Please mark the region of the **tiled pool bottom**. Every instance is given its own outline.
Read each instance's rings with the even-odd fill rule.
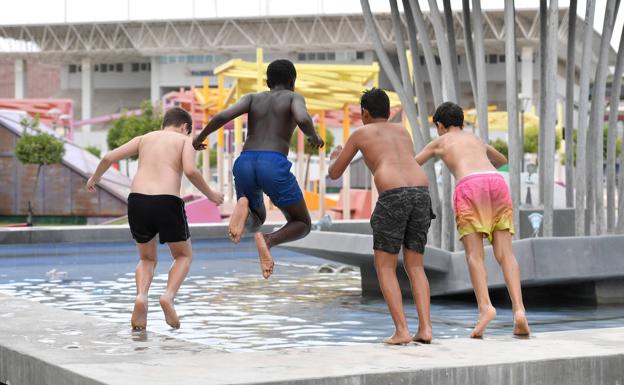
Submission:
[[[159,249],[160,261],[150,294],[148,329],[166,336],[194,341],[222,351],[240,351],[357,344],[379,342],[392,332],[392,323],[384,302],[379,299],[361,298],[359,272],[351,270],[338,273],[318,273],[318,268],[327,262],[316,258],[277,249],[274,254],[277,264],[274,275],[267,281],[261,278],[254,245],[246,239],[237,247],[226,241],[201,241],[194,244],[195,258],[190,272],[177,297],[176,307],[182,323],[182,329],[172,331],[166,324],[157,302],[158,295],[163,292],[171,259],[166,249]],[[32,247],[0,247],[0,293],[29,299],[45,304],[128,325],[135,292],[133,273],[137,258],[132,244],[94,244],[90,245],[52,245]],[[624,326],[624,307],[593,308],[528,309],[533,332],[602,327]],[[434,338],[454,338],[467,336],[476,317],[476,307],[471,303],[433,301]],[[511,330],[511,315],[509,309],[499,309],[499,315],[487,331],[489,335],[509,334]],[[417,321],[414,307],[406,301],[406,311],[411,328],[416,331]]]

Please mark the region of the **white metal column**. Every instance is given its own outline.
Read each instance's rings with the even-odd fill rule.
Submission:
[[[153,56],[150,60],[151,69],[150,76],[150,99],[154,104],[159,103],[161,95],[160,90],[160,58],[157,56]]]
[[[15,60],[14,65],[15,82],[14,95],[14,99],[22,99],[26,97],[26,67],[25,60],[20,58]]]
[[[90,58],[82,58],[81,63],[81,116],[82,120],[90,119],[92,116],[93,82],[93,70],[91,60]],[[88,134],[91,130],[91,125],[82,125],[82,134]]]
[[[526,111],[530,111],[533,104],[533,60],[534,48],[530,46],[523,46],[521,53],[521,94],[522,94],[529,98],[527,103],[524,107]]]

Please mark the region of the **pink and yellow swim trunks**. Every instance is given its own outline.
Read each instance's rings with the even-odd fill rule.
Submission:
[[[454,195],[454,206],[458,231],[460,239],[469,234],[476,233],[484,233],[491,243],[493,231],[504,230],[509,230],[512,235],[515,231],[513,224],[513,210],[509,190],[505,180],[498,172],[480,172],[467,175],[460,179],[456,184]]]

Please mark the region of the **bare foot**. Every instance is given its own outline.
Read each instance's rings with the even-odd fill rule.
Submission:
[[[261,268],[262,274],[265,279],[269,278],[273,272],[274,262],[264,236],[262,233],[259,232],[255,234],[255,240],[256,246],[258,250]]]
[[[239,243],[244,231],[244,226],[246,221],[249,214],[249,203],[247,197],[241,197],[237,202],[234,209],[230,219],[229,228],[228,234],[231,241],[235,243]]]
[[[412,336],[407,332],[403,333],[399,333],[395,331],[395,332],[391,337],[387,338],[383,341],[385,344],[392,345],[405,345],[411,342],[412,342]]]
[[[416,342],[424,344],[430,344],[432,339],[432,333],[431,328],[427,328],[421,331],[420,327],[419,330],[417,334],[413,337],[413,341]]]
[[[471,338],[480,338],[482,337],[489,322],[496,317],[496,311],[494,307],[490,305],[482,310],[480,310],[479,317],[475,326],[473,330],[470,335]]]
[[[131,324],[133,330],[143,330],[146,328],[148,305],[148,301],[147,296],[143,295],[137,295],[135,302],[134,307],[131,318]]]
[[[166,323],[170,326],[175,329],[180,329],[180,322],[174,307],[173,299],[164,295],[161,296],[159,301],[165,316]]]
[[[513,334],[519,336],[528,336],[530,333],[529,325],[524,312],[519,310],[514,313],[514,327]]]

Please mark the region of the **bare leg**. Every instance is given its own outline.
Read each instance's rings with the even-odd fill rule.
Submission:
[[[483,234],[479,233],[474,233],[465,236],[461,239],[464,245],[470,276],[479,308],[479,317],[475,326],[470,336],[473,338],[478,338],[482,337],[489,322],[496,317],[496,310],[492,305],[490,300],[487,283],[487,272],[484,261]]]
[[[409,278],[418,315],[419,321],[418,333],[414,337],[414,341],[427,344],[431,342],[432,338],[432,330],[430,316],[430,292],[428,280],[424,268],[423,254],[404,248],[404,268]]]
[[[382,293],[386,302],[395,326],[395,334],[383,341],[387,344],[395,345],[408,343],[412,341],[412,336],[410,335],[403,309],[402,295],[396,274],[396,270],[398,255],[389,253],[379,250],[375,250],[375,266]]]
[[[528,322],[526,318],[522,297],[520,278],[520,272],[518,264],[513,252],[511,234],[506,230],[504,231],[495,231],[493,234],[493,242],[492,242],[494,254],[502,269],[504,277],[512,303],[512,311],[514,315],[514,329],[513,333],[516,335],[529,335],[530,333]]]
[[[239,243],[242,235],[243,235],[245,223],[249,214],[249,203],[247,197],[241,197],[237,202],[230,218],[228,235],[231,241],[235,243]]]
[[[160,304],[163,310],[167,324],[176,329],[180,327],[180,322],[174,307],[174,298],[187,275],[192,261],[192,253],[191,240],[168,243],[172,256],[174,260],[170,269],[165,293],[160,298]]]
[[[132,328],[136,330],[141,330],[146,329],[148,305],[148,293],[154,274],[157,262],[156,241],[153,239],[146,243],[137,243],[140,260],[135,271],[135,277],[137,294],[131,319]]]
[[[265,279],[269,277],[273,272],[274,263],[270,252],[270,248],[283,243],[296,240],[304,237],[310,232],[311,226],[311,220],[304,200],[286,207],[280,208],[287,221],[285,225],[273,233],[267,234],[257,233],[255,236],[256,244],[259,254],[262,272]]]

